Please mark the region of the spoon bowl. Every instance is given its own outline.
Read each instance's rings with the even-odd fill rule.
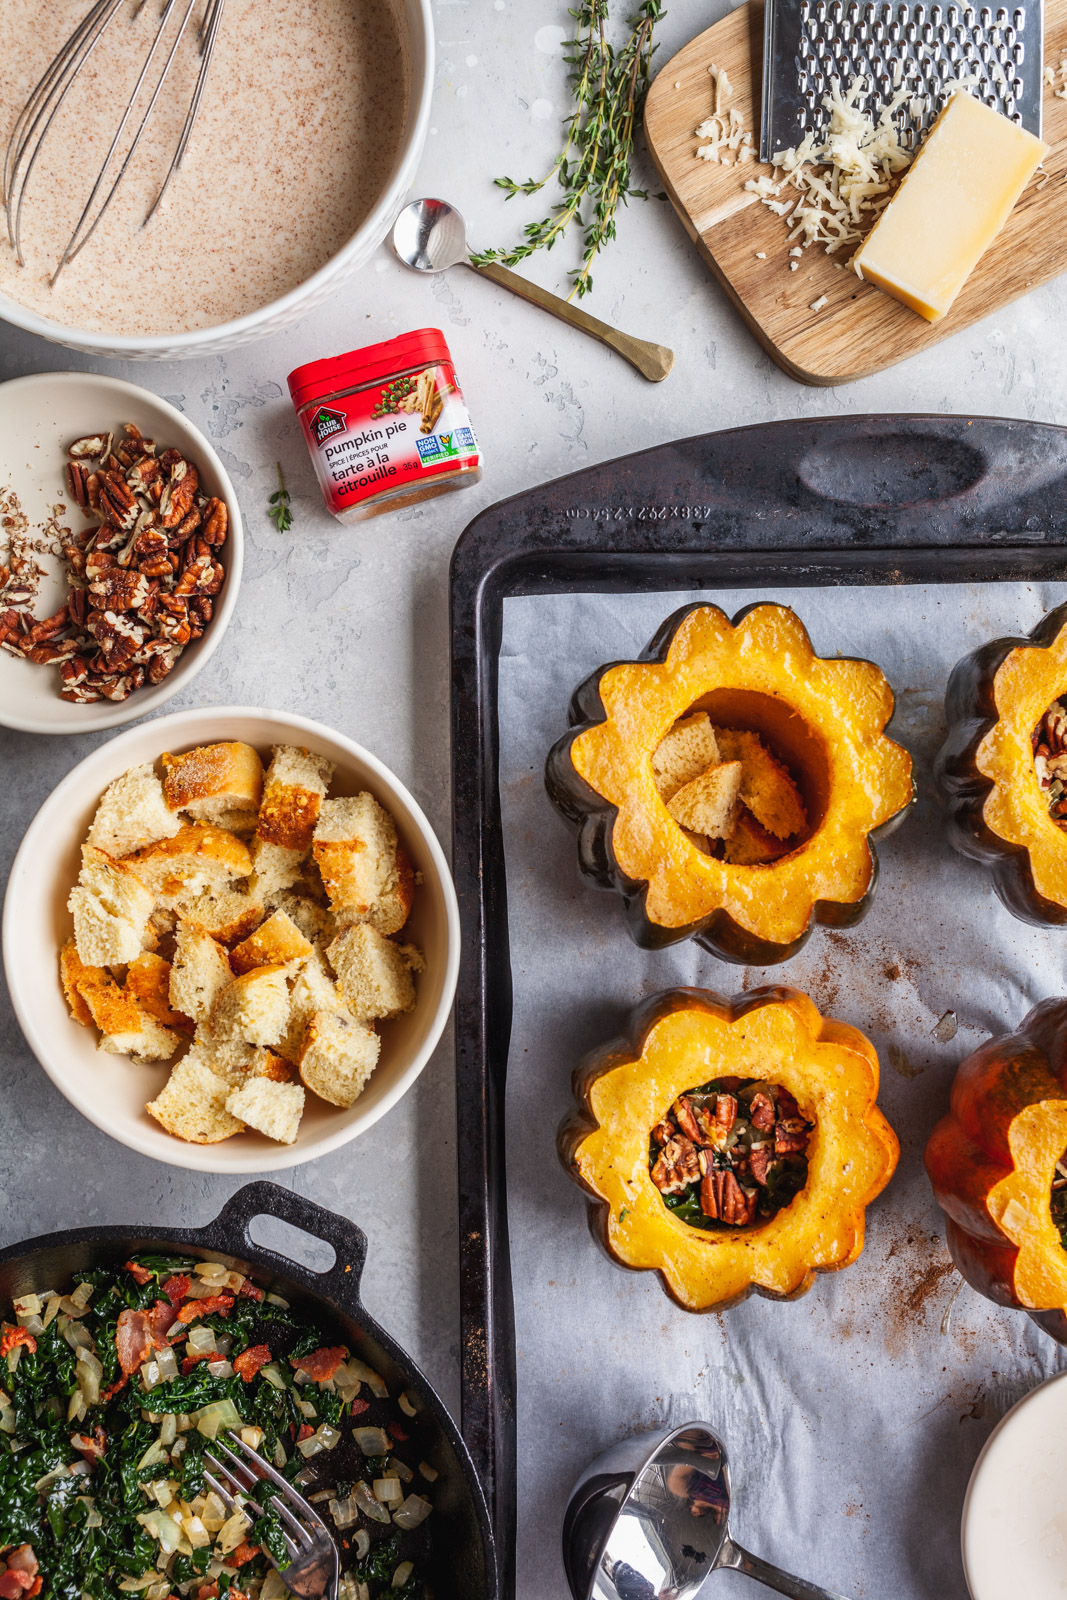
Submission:
[[[572,1490],[563,1525],[563,1561],[573,1600],[693,1600],[715,1569],[735,1569],[796,1600],[847,1600],[842,1595],[794,1577],[742,1549],[729,1535],[731,1497],[729,1463],[724,1445],[705,1423],[696,1422],[640,1434],[609,1448],[586,1469]]]

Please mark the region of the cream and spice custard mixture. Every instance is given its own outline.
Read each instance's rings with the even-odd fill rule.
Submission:
[[[69,92],[37,160],[26,194],[22,224],[23,267],[0,232],[0,293],[69,326],[135,335],[170,334],[212,326],[254,311],[297,287],[343,247],[383,193],[399,155],[411,95],[407,34],[396,0],[227,0],[201,108],[187,153],[159,211],[143,226],[177,147],[197,74],[198,5],[144,136],[105,218],[83,251],[65,266],[53,288],[48,283],[96,180],[159,24],[160,8],[126,0]],[[45,28],[40,0],[3,0],[0,11],[0,147],[5,147],[19,110],[60,46],[88,10],[88,0],[55,0]],[[129,126],[136,129],[147,97],[142,98]]]

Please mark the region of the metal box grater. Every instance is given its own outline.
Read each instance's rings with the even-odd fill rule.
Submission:
[[[760,155],[763,162],[800,142],[808,132],[821,132],[829,119],[821,101],[834,82],[845,90],[862,77],[872,86],[865,108],[876,113],[902,86],[911,86],[922,108],[904,105],[898,114],[903,143],[913,145],[920,140],[944,102],[946,88],[961,78],[975,78],[979,98],[1038,136],[1041,132],[1043,76],[1043,0],[1025,0],[1011,9],[959,4],[892,3],[888,0],[765,0],[763,76]]]

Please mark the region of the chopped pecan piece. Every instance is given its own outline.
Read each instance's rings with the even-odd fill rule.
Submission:
[[[774,1126],[775,1116],[775,1108],[773,1100],[761,1090],[752,1095],[749,1110],[749,1119],[753,1127],[760,1131],[768,1131]]]
[[[750,1151],[749,1158],[749,1169],[754,1180],[761,1186],[766,1185],[768,1171],[775,1158],[775,1153],[771,1145],[767,1143],[753,1146]]]
[[[696,1147],[685,1137],[675,1137],[665,1145],[651,1170],[651,1180],[663,1194],[681,1193],[701,1176]]]
[[[110,434],[96,434],[83,437],[68,447],[68,455],[72,460],[93,459],[101,457],[107,449],[110,438]]]
[[[728,1134],[733,1127],[737,1117],[738,1102],[735,1096],[723,1093],[718,1093],[716,1100],[714,1120],[724,1134]]]
[[[105,571],[91,581],[89,586],[90,606],[116,613],[134,610],[143,605],[149,594],[149,580],[142,572],[115,567]]]
[[[128,485],[121,471],[109,471],[105,476],[101,489],[101,509],[112,523],[123,532],[128,532],[133,528],[140,511],[135,495]]]
[[[774,1131],[775,1149],[776,1154],[802,1153],[807,1149],[809,1133],[808,1123],[802,1118],[790,1118],[776,1123]]]
[[[732,1171],[719,1168],[710,1172],[702,1179],[700,1196],[702,1211],[711,1219],[735,1226],[747,1224],[755,1219],[757,1191],[745,1192]]]
[[[80,508],[84,510],[89,510],[89,482],[90,474],[87,468],[78,461],[73,460],[68,463],[67,471],[68,485],[72,497]]]
[[[177,527],[188,514],[193,504],[199,480],[197,469],[193,463],[180,459],[170,470],[169,480],[159,506],[161,525],[166,528]]]

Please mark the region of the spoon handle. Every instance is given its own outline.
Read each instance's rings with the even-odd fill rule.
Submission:
[[[477,266],[467,263],[477,272],[554,315],[562,321],[590,335],[619,353],[650,381],[658,382],[667,377],[674,364],[674,352],[667,347],[632,337],[595,318],[580,308],[540,287],[495,262]]]
[[[716,1566],[736,1570],[759,1581],[769,1588],[794,1600],[848,1600],[845,1596],[793,1576],[776,1566],[749,1553],[728,1537],[722,1547]]]

